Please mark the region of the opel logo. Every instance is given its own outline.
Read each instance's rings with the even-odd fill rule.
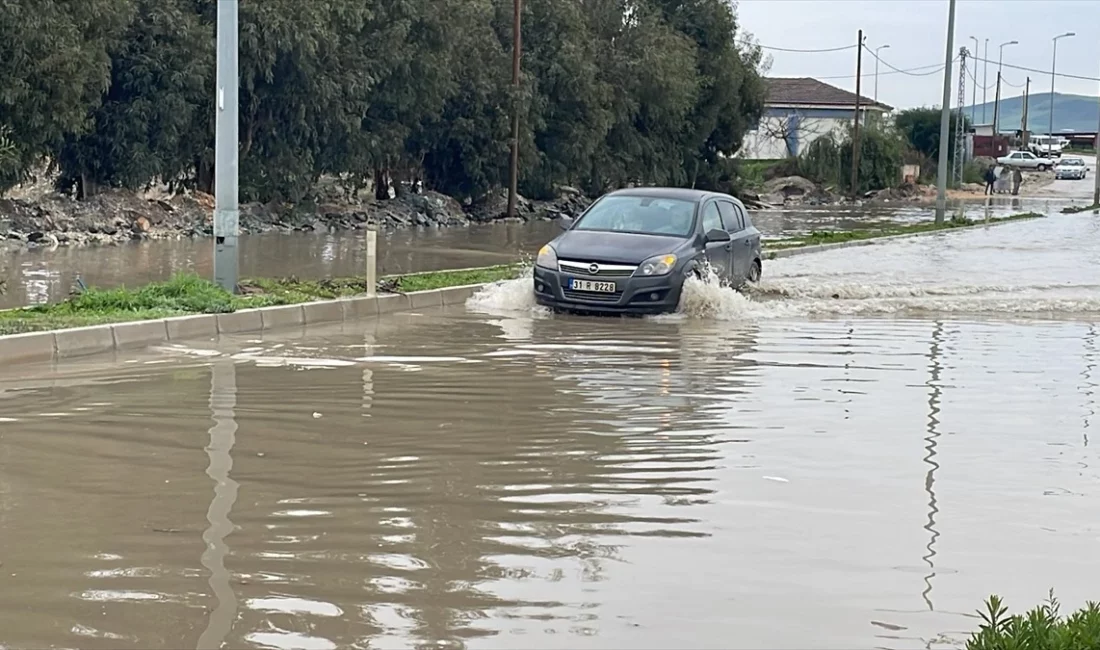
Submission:
[[[594,275],[598,274],[600,269],[599,265],[595,263],[593,263],[589,265],[588,269],[591,274]]]

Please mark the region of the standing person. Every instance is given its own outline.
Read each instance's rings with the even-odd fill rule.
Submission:
[[[1020,187],[1022,183],[1023,178],[1021,170],[1017,168],[1013,170],[1012,178],[1013,184],[1012,195],[1018,195]]]
[[[986,169],[984,177],[985,183],[986,181],[985,195],[992,195],[994,192],[994,184],[997,177],[993,166],[991,166]]]

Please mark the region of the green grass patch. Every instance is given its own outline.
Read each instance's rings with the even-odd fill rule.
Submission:
[[[941,231],[983,224],[998,223],[1040,217],[1044,215],[1029,212],[1005,217],[986,220],[974,220],[956,216],[939,224],[932,222],[893,225],[876,228],[838,231],[814,231],[807,234],[765,243],[766,250],[771,251],[843,242],[874,239],[891,236]]]
[[[403,292],[410,292],[437,289],[456,286],[488,283],[516,278],[523,269],[523,265],[502,265],[483,268],[420,273],[403,275],[384,279],[383,286],[388,288],[387,281],[394,282],[392,290]]]
[[[1075,214],[1085,212],[1100,210],[1100,203],[1096,203],[1088,206],[1072,206],[1063,208],[1061,212],[1065,214]]]
[[[364,278],[344,278],[305,280],[294,277],[278,279],[259,278],[241,280],[239,295],[230,294],[211,282],[192,274],[178,274],[169,280],[134,288],[99,289],[92,287],[60,303],[0,311],[0,335],[69,328],[198,314],[230,313],[241,309],[301,303],[364,294],[368,288]],[[518,277],[523,265],[504,265],[492,267],[391,276],[381,279],[379,291],[401,293],[492,282]]]
[[[979,630],[968,639],[965,646],[967,650],[1100,650],[1100,604],[1091,601],[1083,608],[1066,616],[1061,615],[1059,603],[1052,591],[1046,602],[1023,614],[1010,615],[1002,599],[993,595],[986,601],[985,609],[977,611],[982,620]]]

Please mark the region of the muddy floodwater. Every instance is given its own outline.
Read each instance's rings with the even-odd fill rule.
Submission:
[[[35,249],[0,258],[0,280],[6,281],[7,293],[0,296],[0,309],[53,302],[67,298],[79,278],[92,287],[136,286],[170,277],[175,272],[188,271],[212,278],[213,242],[209,239],[147,241],[111,247]],[[380,275],[502,264],[533,256],[540,246],[560,232],[558,223],[541,221],[529,223],[506,223],[458,228],[406,229],[382,233],[378,246]],[[239,247],[241,276],[318,278],[363,275],[365,267],[364,235],[360,232],[271,234],[242,236]],[[817,230],[847,230],[891,223],[905,223],[931,218],[928,206],[883,205],[874,207],[831,206],[756,212],[753,217],[762,231],[773,238]],[[1059,201],[997,198],[988,205],[968,205],[966,215],[975,218],[1003,216],[1026,209],[1044,210]]]
[[[1038,604],[1052,587],[1067,609],[1100,597],[1100,462],[1097,445],[1100,338],[1100,223],[1088,216],[1055,218],[781,260],[766,265],[764,283],[748,296],[694,283],[681,314],[628,320],[551,316],[531,306],[525,281],[495,285],[462,307],[395,315],[377,321],[191,344],[0,372],[0,647],[161,648],[956,648],[979,623],[973,613],[990,593],[1002,594],[1015,611]]]

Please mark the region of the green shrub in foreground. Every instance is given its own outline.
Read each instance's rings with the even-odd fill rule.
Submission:
[[[1100,603],[1090,602],[1083,608],[1063,618],[1060,614],[1060,605],[1052,590],[1046,602],[1023,614],[1009,615],[1002,599],[995,595],[986,600],[986,609],[978,612],[983,622],[979,629],[966,643],[966,650],[1100,650]]]

